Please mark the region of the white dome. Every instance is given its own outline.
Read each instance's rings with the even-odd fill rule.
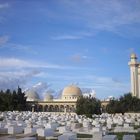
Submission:
[[[25,94],[27,95],[24,95],[28,98],[25,100],[30,101],[38,101],[39,100],[39,96],[38,96],[37,92],[36,92],[33,90],[28,90]]]
[[[53,99],[53,95],[52,95],[48,93],[47,93],[45,97],[44,96],[44,101],[52,101]]]

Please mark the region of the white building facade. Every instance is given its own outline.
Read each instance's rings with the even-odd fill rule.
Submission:
[[[138,98],[140,98],[140,64],[137,60],[137,58],[136,54],[132,53],[130,58],[130,62],[128,63],[130,67],[130,72],[131,86],[131,90],[132,96],[134,96]]]

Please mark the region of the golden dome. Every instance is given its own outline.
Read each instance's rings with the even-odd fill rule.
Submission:
[[[71,86],[65,87],[62,93],[62,96],[81,96],[82,94],[82,92],[80,88],[76,86],[72,85]]]

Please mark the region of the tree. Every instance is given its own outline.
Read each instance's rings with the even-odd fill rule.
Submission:
[[[17,99],[18,103],[17,108],[19,111],[24,110],[22,111],[26,110],[26,98],[24,92],[23,94],[21,88],[18,87],[17,94]]]
[[[15,91],[10,91],[10,89],[8,89],[5,91],[0,91],[0,111],[11,111],[16,110],[21,111],[25,111],[27,108],[26,98],[24,93],[22,92],[21,88],[18,87],[17,91],[13,90]]]
[[[109,104],[107,105],[106,109],[108,113],[118,113],[133,112],[140,112],[140,99],[136,98],[138,97],[133,97],[129,92],[128,94],[124,94],[124,96],[122,96],[118,99],[116,99],[110,100]]]
[[[1,89],[0,94],[0,109],[2,112],[5,108],[4,101],[4,93]]]
[[[92,117],[93,114],[101,114],[101,110],[99,109],[101,109],[101,105],[100,101],[95,98],[91,97],[85,97],[81,96],[77,101],[76,106],[76,113],[79,115],[86,115],[88,117]]]

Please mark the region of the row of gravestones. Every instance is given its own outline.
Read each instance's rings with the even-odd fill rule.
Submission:
[[[92,140],[115,140],[118,138],[114,135],[108,135],[109,132],[121,132],[138,133],[140,129],[134,129],[134,126],[139,126],[140,124],[140,114],[124,114],[126,115],[119,114],[113,115],[107,114],[97,115],[93,115],[93,119],[87,118],[84,116],[79,116],[75,114],[64,114],[54,113],[38,112],[1,112],[0,117],[5,119],[0,123],[0,133],[15,134],[25,133],[25,138],[23,139],[26,139],[26,135],[36,133],[37,135],[42,137],[57,138],[60,140],[73,140],[77,139],[77,133],[94,135],[93,136]],[[136,139],[134,135],[125,135],[123,139],[126,140],[126,138],[127,136],[127,140],[131,139],[132,140]]]

